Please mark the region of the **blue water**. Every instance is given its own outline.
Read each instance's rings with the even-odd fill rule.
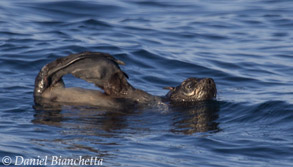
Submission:
[[[260,166],[266,167],[293,166],[293,18],[293,0],[172,0],[114,0],[104,1],[92,0],[88,1],[48,0],[0,0],[0,99],[1,103],[0,114],[0,162],[3,156],[32,158],[47,156],[78,157],[78,156],[103,158],[103,166],[129,166],[142,167],[157,166],[164,167],[179,166],[232,167],[239,166],[243,167]],[[218,90],[218,101],[188,108],[177,108],[167,111],[156,109],[144,109],[126,114],[94,111],[89,109],[65,108],[61,111],[36,111],[32,108],[34,81],[36,75],[45,64],[58,58],[83,51],[106,52],[127,63],[122,68],[130,77],[129,82],[135,86],[155,95],[164,95],[168,91],[161,89],[166,86],[175,86],[188,77],[214,77]],[[65,82],[69,85],[84,87],[95,87],[72,77],[67,77]]]

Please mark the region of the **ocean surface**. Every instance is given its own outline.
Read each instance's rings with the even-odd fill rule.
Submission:
[[[140,0],[83,0],[0,0],[0,6],[0,147],[0,167],[8,163],[19,165],[21,159],[41,159],[47,157],[51,162],[56,155],[59,159],[71,158],[75,159],[95,157],[102,159],[103,166],[164,167],[192,166],[201,167],[293,167],[293,0]],[[37,111],[33,109],[33,93],[35,76],[44,65],[57,58],[85,51],[106,52],[127,63],[121,68],[130,76],[129,83],[154,95],[163,96],[168,92],[163,87],[177,85],[188,77],[212,77],[217,84],[218,96],[215,101],[200,103],[194,106],[173,108],[166,111],[152,108],[141,109],[124,113],[65,107],[60,111]],[[65,83],[69,86],[94,88],[95,86],[66,75]],[[32,164],[29,166],[52,166],[48,164]]]

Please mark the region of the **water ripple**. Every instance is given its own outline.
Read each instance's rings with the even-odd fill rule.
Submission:
[[[60,155],[64,157],[96,155],[104,159],[106,166],[258,166],[292,166],[292,137],[293,101],[292,38],[293,13],[291,0],[271,0],[205,1],[201,0],[191,1],[147,1],[129,0],[123,1],[111,0],[106,2],[98,1],[69,0],[53,1],[44,0],[36,1],[14,0],[16,1],[0,1],[0,99],[2,106],[0,110],[1,124],[1,132],[0,157],[21,155],[28,158],[46,155]],[[162,88],[168,86],[175,86],[188,77],[212,77],[217,84],[218,94],[217,100],[185,108],[175,107],[167,111],[159,111],[154,109],[136,110],[128,113],[112,112],[87,108],[65,107],[58,111],[33,111],[33,90],[35,77],[43,65],[60,57],[83,51],[93,51],[106,52],[125,62],[126,66],[121,67],[130,77],[129,82],[135,86],[156,95],[164,95],[168,92]],[[67,75],[65,82],[70,86],[94,87]]]

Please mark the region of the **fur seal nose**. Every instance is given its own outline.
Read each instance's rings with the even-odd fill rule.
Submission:
[[[210,78],[206,78],[205,80],[204,78],[204,83],[205,83],[209,85],[213,85],[214,84],[214,80]]]

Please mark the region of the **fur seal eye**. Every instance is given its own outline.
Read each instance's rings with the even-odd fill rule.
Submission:
[[[188,83],[186,83],[188,84],[184,87],[189,90],[189,89],[193,89],[195,87],[195,83],[190,83],[192,82]]]
[[[183,90],[183,94],[186,96],[191,96],[195,94],[194,87],[194,85],[190,84],[186,86]]]
[[[197,83],[197,80],[189,79],[185,81],[183,87],[182,86],[183,90],[182,88],[183,95],[188,96],[193,96],[195,95],[195,91]]]
[[[184,92],[182,93],[186,96],[193,96],[195,93],[195,91],[190,91],[192,92]]]

